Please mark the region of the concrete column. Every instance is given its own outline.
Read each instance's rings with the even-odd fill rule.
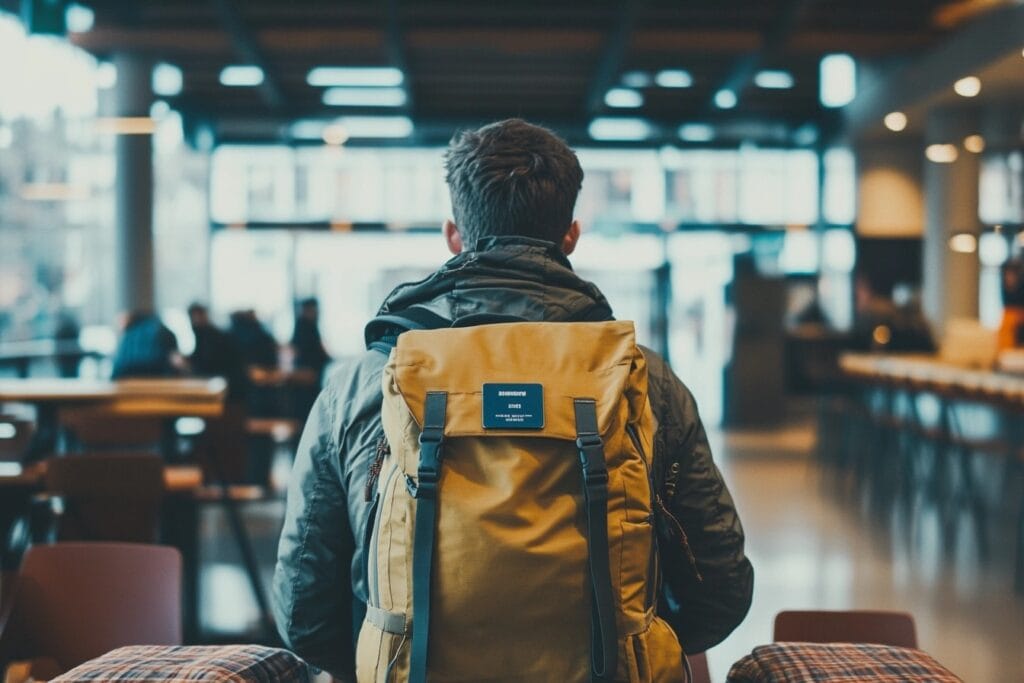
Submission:
[[[942,335],[949,321],[958,318],[977,319],[979,310],[979,287],[980,265],[976,247],[970,252],[954,251],[949,242],[954,235],[965,233],[978,237],[981,227],[978,214],[980,155],[966,151],[962,143],[967,136],[978,133],[976,117],[969,111],[937,110],[930,115],[926,127],[926,145],[947,144],[955,146],[957,154],[953,163],[938,163],[924,159],[925,213],[925,234],[923,254],[923,307],[937,334]]]
[[[117,286],[119,309],[126,311],[154,308],[153,198],[154,194],[153,179],[152,138],[151,134],[118,134],[116,140],[116,214]],[[152,102],[151,77],[152,63],[139,55],[121,53],[114,57],[117,74],[115,115],[119,117],[148,117]]]

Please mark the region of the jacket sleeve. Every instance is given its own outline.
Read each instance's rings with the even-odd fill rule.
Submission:
[[[338,415],[336,393],[329,387],[319,397],[313,406],[300,441],[289,484],[285,521],[280,540],[273,585],[273,608],[278,630],[286,646],[312,664],[346,680],[354,669],[352,646],[352,601],[349,574],[354,542],[348,519],[345,493],[340,472],[334,464],[338,462],[339,434],[335,427]]]
[[[655,485],[664,507],[660,511],[659,547],[663,579],[659,613],[673,628],[687,653],[702,652],[725,639],[746,616],[752,599],[753,569],[744,552],[744,534],[732,497],[716,465],[692,394],[659,357],[647,351],[652,409],[659,424],[655,440]]]

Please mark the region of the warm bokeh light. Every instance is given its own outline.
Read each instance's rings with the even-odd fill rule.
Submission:
[[[885,115],[884,121],[885,127],[894,132],[900,132],[904,130],[908,123],[907,117],[903,112],[895,111]]]
[[[982,87],[981,80],[975,76],[968,76],[957,81],[954,85],[954,91],[960,96],[969,98],[977,96],[980,92]]]
[[[969,152],[976,154],[982,153],[985,149],[985,140],[980,134],[973,134],[965,138],[963,142],[964,148]]]
[[[951,144],[932,144],[927,147],[925,151],[926,158],[933,163],[952,163],[956,161],[958,157],[958,152],[956,146]]]

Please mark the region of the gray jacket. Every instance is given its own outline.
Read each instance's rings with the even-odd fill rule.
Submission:
[[[310,662],[342,678],[354,678],[354,644],[367,600],[365,541],[368,533],[371,491],[366,490],[369,471],[380,436],[381,374],[387,356],[371,349],[333,373],[310,413],[300,442],[288,494],[287,509],[274,580],[273,602],[278,629],[287,646]],[[733,501],[715,464],[692,395],[656,353],[645,349],[649,372],[649,397],[658,425],[654,453],[654,482],[665,505],[657,520],[663,581],[658,613],[672,625],[687,653],[700,652],[721,641],[742,621],[750,605],[754,572],[744,553],[744,535]],[[591,321],[611,319],[611,309],[595,286],[580,279],[555,245],[525,238],[488,238],[456,257],[423,281],[399,286],[381,306],[381,315],[395,315],[415,305],[453,322],[481,315],[506,316],[541,321]],[[368,326],[368,344],[397,331]]]

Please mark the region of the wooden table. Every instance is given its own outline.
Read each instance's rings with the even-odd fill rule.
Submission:
[[[0,379],[0,403],[7,402],[29,403],[38,406],[85,406],[100,407],[115,415],[145,417],[219,417],[222,413],[228,383],[222,378],[173,378],[129,379],[113,381],[103,380],[36,378]]]
[[[37,407],[36,429],[28,454],[29,459],[35,459],[56,451],[60,438],[59,411],[63,408],[86,408],[102,410],[106,414],[117,417],[160,418],[194,417],[213,418],[222,416],[228,383],[222,378],[168,378],[109,380],[26,378],[27,379],[0,379],[0,403],[28,403]]]

